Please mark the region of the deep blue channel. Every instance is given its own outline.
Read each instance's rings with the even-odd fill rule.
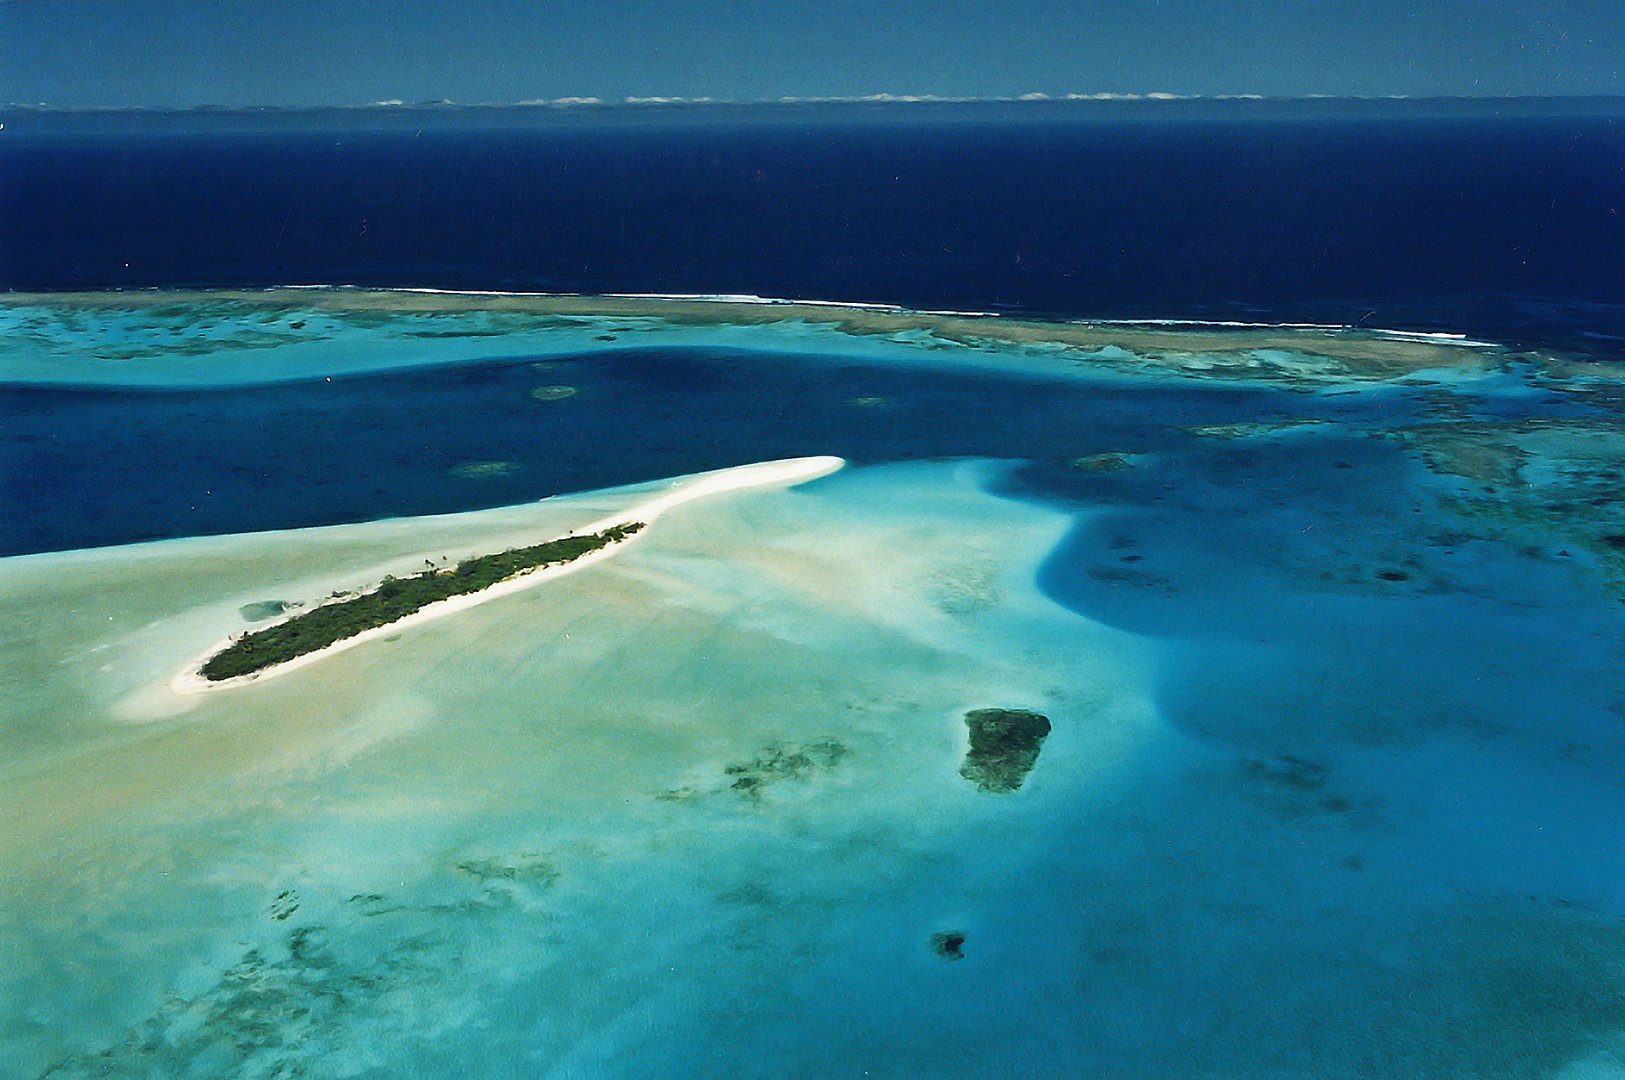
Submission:
[[[1348,400],[1236,387],[1153,388],[876,366],[694,348],[612,350],[540,362],[524,358],[264,386],[194,390],[121,390],[26,386],[0,388],[0,466],[8,513],[0,518],[0,552],[7,554],[97,546],[159,538],[284,528],[473,509],[789,456],[836,453],[858,464],[973,455],[1055,464],[1102,452],[1144,452],[1184,445],[1193,425],[1347,411]],[[467,476],[457,467],[480,462],[510,462],[506,475]],[[544,386],[573,386],[571,398],[539,402],[531,391]]]

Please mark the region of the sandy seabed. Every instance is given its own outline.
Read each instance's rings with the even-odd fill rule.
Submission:
[[[5,979],[8,1051],[23,1075],[91,1073],[110,1061],[135,1072],[276,1060],[347,1073],[373,1057],[389,1075],[426,1075],[446,1060],[484,1069],[523,1046],[534,1061],[664,1059],[670,1038],[697,1039],[696,1007],[722,1038],[753,1009],[773,1039],[808,1028],[794,1003],[822,983],[902,964],[938,980],[929,934],[975,921],[965,891],[996,864],[951,887],[938,861],[985,845],[1025,803],[992,808],[959,775],[964,711],[988,703],[1101,716],[1077,748],[1055,738],[1049,757],[1099,756],[1087,787],[1113,785],[1148,716],[1111,673],[1135,660],[1117,634],[1078,625],[1056,638],[1036,625],[1056,614],[1021,581],[1065,520],[1010,509],[975,490],[972,466],[908,469],[911,512],[864,523],[885,485],[857,484],[854,503],[812,489],[738,490],[671,507],[643,539],[595,565],[227,693],[176,698],[162,683],[245,602],[317,594],[389,565],[380,555],[489,547],[649,505],[649,491],[614,492],[444,518],[10,559],[2,567],[7,607],[55,632],[7,642],[22,682],[10,692],[6,934],[20,959]],[[994,646],[1027,623],[1020,657]],[[493,1023],[489,1047],[465,1043]],[[239,1017],[249,987],[261,1004]],[[917,873],[937,883],[915,896]]]
[[[16,1075],[436,1075],[836,1075],[869,1067],[904,1076],[1050,1075],[1079,1064],[1098,1075],[1328,1075],[1386,1054],[1382,1075],[1485,1075],[1478,1068],[1614,1059],[1588,1040],[1607,1027],[1624,936],[1611,918],[1485,882],[1456,849],[1475,822],[1438,803],[1520,775],[1493,753],[1429,741],[1362,751],[1358,737],[1327,744],[1336,766],[1232,750],[1176,729],[1159,714],[1150,643],[1060,610],[1030,583],[1069,519],[982,493],[993,466],[964,463],[859,469],[797,488],[740,490],[674,507],[644,539],[596,565],[228,693],[165,698],[161,682],[241,604],[341,586],[401,555],[493,546],[646,503],[648,492],[608,492],[451,517],[6,560],[0,567],[6,607],[48,634],[9,634],[8,734],[4,1004],[6,1053]],[[983,706],[1042,710],[1056,725],[1027,784],[1013,796],[981,794],[961,776],[965,711]],[[933,934],[963,934],[963,960],[933,954]],[[1494,1019],[1510,1009],[1547,1027],[1509,1034]]]

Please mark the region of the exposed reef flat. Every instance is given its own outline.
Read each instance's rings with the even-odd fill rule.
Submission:
[[[881,352],[903,362],[918,362],[925,350],[933,363],[994,364],[1050,373],[1074,364],[1090,372],[1277,381],[1310,385],[1396,379],[1423,373],[1447,382],[1494,370],[1519,359],[1562,367],[1561,361],[1440,334],[1413,334],[1353,328],[1045,321],[975,313],[920,312],[897,308],[737,298],[483,294],[326,288],[250,291],[9,294],[0,300],[0,328],[11,347],[0,364],[0,380],[123,384],[196,385],[309,377],[488,356],[497,340],[506,352],[544,355],[596,348],[704,343],[759,348],[792,345],[810,350]],[[563,397],[565,388],[546,388],[551,397]]]

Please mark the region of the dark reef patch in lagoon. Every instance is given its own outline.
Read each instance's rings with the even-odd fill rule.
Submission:
[[[976,784],[978,791],[1005,794],[1017,791],[1035,766],[1044,741],[1051,731],[1050,721],[1043,715],[1026,710],[988,708],[973,710],[965,714],[969,743],[969,748],[960,771],[964,778]]]
[[[964,958],[963,946],[967,937],[960,931],[934,932],[930,938],[930,948],[933,953],[944,960],[952,961],[959,960]]]

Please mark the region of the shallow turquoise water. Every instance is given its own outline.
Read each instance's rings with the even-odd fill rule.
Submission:
[[[1621,759],[1619,425],[1599,382],[1519,359],[1373,374],[1312,339],[1290,354],[1182,353],[1125,331],[1115,352],[783,327],[662,326],[649,314],[641,332],[662,337],[661,378],[616,384],[627,410],[706,389],[655,432],[704,468],[737,464],[763,443],[729,442],[718,382],[786,401],[785,385],[814,386],[794,449],[852,455],[833,476],[685,503],[605,562],[249,686],[180,698],[167,680],[267,601],[310,603],[408,565],[544,539],[659,496],[674,475],[617,459],[637,484],[461,512],[29,554],[0,560],[6,809],[2,1060],[16,1077],[131,1076],[1180,1076],[1608,1076],[1621,1070]],[[357,378],[416,316],[386,314],[312,342],[222,348],[208,362],[149,343],[138,358],[111,362],[65,330],[45,343],[84,386],[179,383],[218,424],[243,385],[322,367]],[[452,338],[410,359],[533,413],[577,398],[528,399],[532,385],[608,386],[624,356],[597,323],[513,330],[523,362],[610,366],[571,383],[505,362],[511,385],[473,364],[492,344]],[[990,708],[1040,711],[1054,726],[1017,790],[984,791],[965,776],[968,711]],[[398,436],[357,430],[350,475]],[[449,383],[436,391],[460,430],[483,428]],[[503,482],[501,470],[450,475],[454,454],[436,484]],[[891,453],[810,445],[819,431]],[[696,360],[707,337],[750,352]],[[11,383],[35,381],[19,348]]]

